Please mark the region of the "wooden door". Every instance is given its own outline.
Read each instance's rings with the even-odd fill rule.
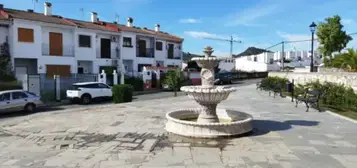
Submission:
[[[46,70],[47,76],[50,78],[54,76],[52,75],[59,75],[63,77],[67,77],[70,76],[71,72],[70,69],[70,65],[46,65]]]
[[[59,33],[50,32],[49,35],[49,41],[50,45],[49,43],[50,48],[49,46],[50,54],[52,56],[62,56],[63,54],[63,40],[62,35],[63,34]]]

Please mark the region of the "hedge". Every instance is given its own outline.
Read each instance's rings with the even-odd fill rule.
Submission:
[[[138,77],[125,77],[124,79],[124,83],[127,84],[131,85],[132,86],[134,91],[143,91],[144,89],[144,80],[143,82],[142,78]],[[120,75],[118,75],[118,81],[120,84]]]
[[[303,85],[299,84],[294,87],[295,91],[295,95],[302,94],[306,88],[310,88],[314,90],[319,90],[322,94],[320,98],[321,101],[319,102],[321,107],[325,107],[337,110],[341,112],[348,111],[357,112],[357,95],[351,87],[341,84],[334,83],[330,82],[324,82],[322,83],[318,81],[312,81]],[[261,84],[264,90],[270,90],[279,83],[284,83],[289,80],[285,78],[275,77],[268,77],[263,79]],[[283,85],[282,91],[285,91],[285,85]]]
[[[5,83],[0,83],[0,91],[8,90],[21,89],[22,89],[22,85],[20,83],[16,82],[7,82]]]
[[[116,85],[112,87],[113,97],[113,102],[117,104],[117,103],[130,102],[132,101],[133,91],[133,87],[131,85],[125,84],[121,84],[123,85]]]

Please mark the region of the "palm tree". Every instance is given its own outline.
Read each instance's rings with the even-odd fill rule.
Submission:
[[[331,61],[331,63],[332,67],[345,69],[346,70],[350,72],[357,72],[357,50],[355,50],[351,48],[349,48],[347,53],[343,53],[336,56]]]

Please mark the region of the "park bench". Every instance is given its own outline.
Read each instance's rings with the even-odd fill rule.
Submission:
[[[321,111],[321,110],[319,106],[319,100],[321,95],[321,91],[315,90],[309,89],[311,88],[306,88],[303,94],[298,95],[295,99],[296,101],[296,103],[295,107],[297,107],[299,103],[305,103],[306,107],[307,107],[306,112],[308,112],[310,107],[310,106],[315,105],[319,112]]]
[[[272,91],[270,91],[269,92],[269,97],[271,94],[271,92],[273,92],[274,99],[278,93],[282,98],[282,95],[283,83],[279,83],[274,86]]]

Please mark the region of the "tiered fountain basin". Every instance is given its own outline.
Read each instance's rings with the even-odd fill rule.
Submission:
[[[214,86],[214,69],[222,59],[215,57],[210,57],[214,50],[209,46],[204,49],[205,57],[200,57],[192,58],[191,60],[196,62],[201,68],[201,86],[187,86],[181,87],[181,91],[187,93],[188,97],[194,100],[199,104],[200,108],[175,110],[166,114],[168,121],[166,125],[166,130],[172,133],[190,137],[209,138],[214,138],[244,134],[252,130],[252,123],[253,119],[251,115],[239,111],[231,110],[217,109],[217,105],[222,101],[227,99],[230,93],[236,91],[236,88],[228,86]]]
[[[166,130],[172,133],[191,137],[210,138],[227,137],[231,136],[240,135],[252,131],[252,123],[253,119],[251,115],[239,111],[222,109],[217,109],[217,115],[219,119],[219,123],[200,123],[196,122],[201,110],[200,108],[194,108],[192,109],[185,109],[173,111],[166,114],[168,121],[166,125]]]
[[[181,87],[181,91],[187,93],[188,97],[195,100],[196,102],[200,103],[204,103],[217,104],[224,100],[228,98],[229,94],[236,91],[236,88],[227,86],[210,86],[206,87],[200,86],[183,86],[185,87]]]

